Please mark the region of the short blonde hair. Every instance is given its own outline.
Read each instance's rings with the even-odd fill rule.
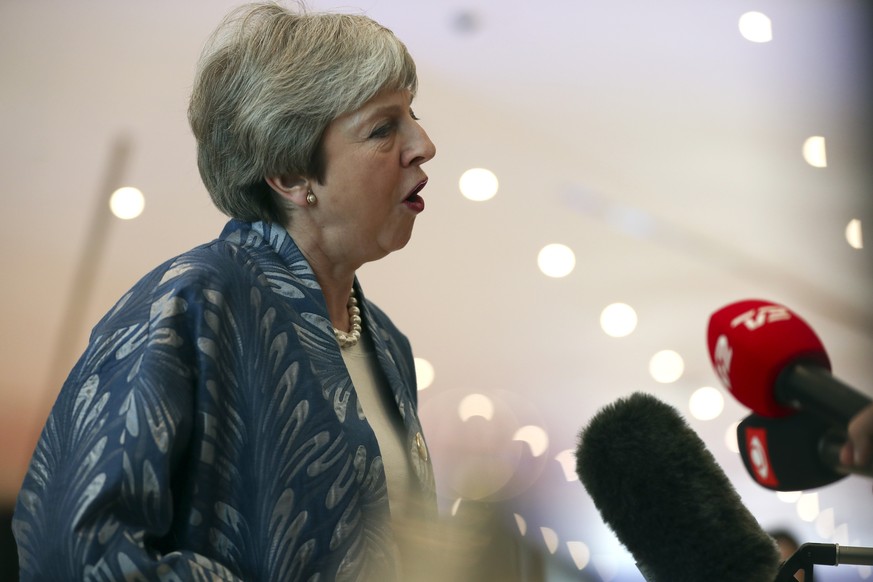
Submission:
[[[325,128],[338,116],[357,109],[382,90],[417,90],[417,77],[414,63],[404,44],[388,29],[363,15],[307,12],[302,6],[296,12],[272,3],[246,5],[232,12],[212,35],[200,59],[187,115],[197,142],[199,173],[216,206],[228,216],[249,221],[283,222],[287,219],[265,177],[297,174],[323,182],[325,167],[321,144]]]

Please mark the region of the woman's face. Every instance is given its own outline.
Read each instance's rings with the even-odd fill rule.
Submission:
[[[379,93],[358,110],[338,117],[327,127],[324,137],[325,174],[323,183],[312,183],[311,188],[319,200],[312,215],[320,231],[321,243],[350,261],[362,263],[380,258],[405,246],[410,238],[415,217],[424,210],[424,201],[419,194],[428,179],[420,166],[435,156],[435,147],[411,111],[411,94],[407,91]]]

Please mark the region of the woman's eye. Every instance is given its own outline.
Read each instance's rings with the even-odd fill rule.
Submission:
[[[393,123],[386,123],[380,126],[379,126],[370,134],[370,138],[383,138],[388,136],[392,131],[394,126]]]

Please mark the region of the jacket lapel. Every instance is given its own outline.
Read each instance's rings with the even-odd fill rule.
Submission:
[[[415,474],[428,494],[435,499],[435,484],[430,456],[416,409],[417,396],[414,369],[407,369],[408,365],[401,349],[396,340],[384,326],[376,311],[370,308],[361,291],[356,278],[355,285],[356,293],[360,299],[364,323],[371,335],[377,359],[392,392],[405,428],[405,440],[406,450]]]

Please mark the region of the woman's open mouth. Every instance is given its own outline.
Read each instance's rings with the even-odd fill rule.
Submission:
[[[403,202],[404,205],[415,213],[419,213],[424,210],[425,204],[423,198],[418,193],[424,188],[428,181],[425,179],[416,186]]]

